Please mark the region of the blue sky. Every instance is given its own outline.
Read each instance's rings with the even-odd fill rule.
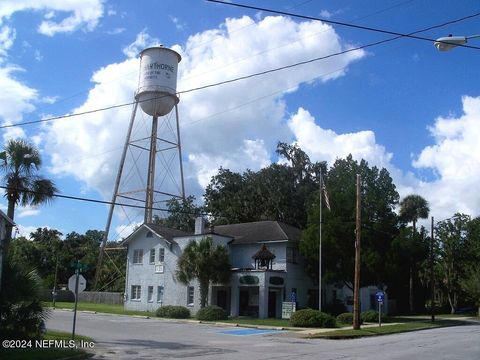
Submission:
[[[480,211],[480,194],[475,190],[480,178],[480,94],[479,81],[480,49],[458,48],[446,53],[439,53],[430,42],[411,39],[400,39],[392,42],[256,78],[182,95],[179,106],[185,173],[186,192],[200,198],[204,187],[220,166],[237,171],[257,170],[276,160],[274,149],[278,141],[296,142],[315,160],[327,160],[330,164],[351,152],[356,159],[365,158],[372,165],[385,167],[390,171],[401,196],[417,192],[430,202],[433,217],[441,220],[459,211],[478,217]],[[178,51],[183,57],[179,65],[178,90],[185,90],[322,56],[385,39],[390,35],[195,0],[133,1],[72,0],[67,2],[48,0],[1,0],[0,5],[0,85],[4,89],[0,98],[0,121],[3,126],[131,102],[138,81],[139,53],[143,48],[161,43]],[[2,141],[24,136],[41,148],[44,161],[42,174],[53,179],[63,194],[109,200],[131,110],[131,106],[34,125],[1,128]],[[458,1],[453,7],[449,1],[248,1],[242,3],[254,5],[403,33],[408,33],[480,12],[480,2],[473,0]],[[37,227],[48,226],[65,232],[104,228],[108,209],[105,205],[58,199],[52,205],[18,210],[16,219],[20,233],[27,234]],[[419,34],[433,39],[450,34],[471,35],[480,33],[480,16]],[[141,222],[141,214],[115,214],[111,239],[125,235],[132,224]],[[480,47],[480,39],[468,43]]]

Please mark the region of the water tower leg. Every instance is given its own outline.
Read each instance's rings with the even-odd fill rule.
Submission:
[[[176,120],[177,132],[177,143],[179,155],[180,172],[181,180],[181,195],[183,200],[185,200],[185,188],[184,183],[183,164],[183,160],[182,158],[180,134],[179,119],[178,108],[176,104],[175,107]]]
[[[157,150],[157,139],[158,117],[154,115],[152,122],[152,127],[150,147],[149,158],[149,162],[147,184],[146,195],[144,224],[152,223],[153,215],[154,188],[155,174],[155,165]]]
[[[115,184],[111,202],[109,212],[100,250],[96,268],[94,284],[93,289],[97,291],[98,282],[101,272],[101,267],[103,260],[104,250],[108,237],[112,219],[114,209],[118,194],[119,186],[121,179],[122,174],[127,152],[130,141],[132,131],[138,105],[138,101],[136,101],[133,109],[131,117],[121,158]]]

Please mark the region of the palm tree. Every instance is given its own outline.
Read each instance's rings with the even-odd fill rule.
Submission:
[[[49,315],[49,311],[43,307],[41,300],[42,282],[35,270],[29,270],[24,268],[10,259],[6,260],[2,288],[0,295],[0,322],[2,325],[2,331],[0,334],[0,340],[9,339],[36,339],[40,338],[45,330],[45,321]]]
[[[200,287],[200,304],[201,308],[206,307],[209,285],[213,283],[225,284],[229,281],[231,273],[230,274],[231,267],[227,250],[224,246],[215,246],[211,237],[202,238],[199,242],[192,241],[187,245],[178,260],[177,279],[186,285],[192,280],[197,279]]]
[[[413,228],[413,237],[416,238],[416,224],[419,219],[427,219],[430,211],[427,200],[419,195],[412,194],[405,197],[400,203],[400,219],[406,222],[412,222]],[[413,259],[410,259],[409,280],[409,305],[411,314],[414,310],[414,301],[413,278]]]
[[[427,200],[419,195],[412,194],[405,197],[400,203],[400,218],[407,222],[412,222],[413,226],[413,231],[416,232],[416,224],[419,219],[427,219],[430,211]]]
[[[40,154],[37,148],[24,139],[11,140],[7,142],[4,151],[0,152],[0,170],[3,174],[2,185],[6,188],[5,195],[8,201],[8,207],[7,214],[13,221],[16,206],[36,206],[41,204],[50,202],[57,191],[56,187],[52,181],[41,177],[37,174],[42,164]],[[9,244],[12,237],[12,229],[11,225],[7,230],[5,237],[3,251],[6,257]]]

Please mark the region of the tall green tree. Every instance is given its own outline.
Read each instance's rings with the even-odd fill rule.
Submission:
[[[357,163],[350,154],[346,159],[338,159],[325,176],[325,180],[331,207],[331,212],[325,209],[322,213],[323,222],[322,231],[322,272],[324,281],[345,285],[349,288],[353,288],[354,266],[354,260],[356,185],[356,175],[360,173],[362,181],[361,187],[362,207],[362,244],[361,283],[365,285],[385,283],[386,263],[386,258],[391,242],[397,231],[397,219],[394,208],[398,201],[399,197],[391,177],[387,170],[369,166],[365,159]],[[308,225],[303,234],[299,249],[307,261],[307,271],[313,279],[318,280],[319,228],[319,195],[318,191],[310,195],[310,205],[308,213]]]
[[[5,195],[8,202],[8,206],[7,215],[14,221],[15,210],[18,205],[23,206],[37,206],[51,201],[58,190],[51,180],[41,177],[38,173],[42,163],[39,151],[36,147],[25,140],[21,139],[8,141],[4,149],[0,154],[0,170],[3,174],[2,185],[6,187]],[[4,255],[6,256],[12,235],[12,227],[8,226],[4,242]]]
[[[195,219],[202,214],[203,210],[202,207],[195,204],[195,196],[187,196],[184,200],[173,198],[167,201],[168,216],[164,218],[161,218],[157,215],[154,216],[153,222],[157,224],[165,225],[164,226],[189,232],[193,232],[195,225]]]
[[[431,279],[429,268],[429,253],[430,239],[425,235],[426,231],[423,227],[417,232],[413,232],[413,227],[401,226],[398,235],[393,239],[387,260],[389,270],[388,274],[390,284],[389,295],[397,299],[398,310],[402,312],[411,312],[410,302],[415,300],[415,305],[423,305],[422,300],[424,300],[422,296],[426,294],[421,286],[423,284],[425,288]],[[422,281],[410,281],[410,268],[415,268],[414,276],[419,278]],[[413,290],[417,295],[413,300],[410,296],[410,286],[416,285]]]
[[[206,237],[197,242],[192,241],[187,245],[178,260],[176,274],[179,281],[187,285],[192,280],[197,279],[200,287],[200,305],[202,308],[206,306],[209,286],[216,283],[225,284],[229,282],[231,274],[231,267],[227,250],[224,246],[214,245],[213,241],[211,237]]]
[[[437,224],[435,232],[440,244],[438,258],[442,279],[441,285],[447,296],[447,299],[451,309],[452,315],[456,311],[462,291],[461,281],[468,277],[468,273],[471,256],[467,229],[471,218],[467,215],[458,213],[451,218]]]
[[[212,214],[214,224],[236,223],[266,220],[275,220],[285,222],[300,228],[305,228],[307,221],[307,207],[311,193],[318,189],[320,168],[326,171],[326,163],[312,163],[307,154],[297,146],[283,143],[279,143],[277,147],[277,154],[287,161],[283,164],[273,164],[256,172],[248,170],[242,174],[233,172],[227,169],[220,168],[218,174],[213,177],[205,192],[205,210]]]
[[[462,289],[466,295],[466,298],[474,302],[478,309],[477,315],[480,317],[480,265],[477,264],[476,266],[473,266],[467,270],[466,276],[460,281],[460,285]]]
[[[426,219],[429,214],[429,209],[428,202],[422,197],[419,195],[413,194],[405,197],[400,203],[400,220],[406,222],[412,222],[413,230],[413,236],[416,237],[416,226],[418,219]],[[409,304],[410,312],[414,313],[414,281],[415,263],[413,255],[411,255],[409,263]],[[415,244],[412,242],[411,251],[415,251]]]
[[[55,280],[55,272],[58,272],[58,268],[62,263],[65,256],[63,249],[63,243],[61,239],[62,234],[58,230],[45,228],[36,228],[38,229],[30,234],[30,238],[36,249],[37,257],[36,261],[33,264],[40,277],[44,280],[44,285],[49,288],[53,288]],[[12,244],[16,244],[16,240],[13,240]]]

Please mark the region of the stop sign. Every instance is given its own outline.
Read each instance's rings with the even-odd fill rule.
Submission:
[[[84,291],[86,287],[86,279],[80,274],[78,278],[78,293],[80,293]],[[76,276],[75,274],[71,276],[68,281],[68,289],[73,292],[75,293],[75,288]]]

